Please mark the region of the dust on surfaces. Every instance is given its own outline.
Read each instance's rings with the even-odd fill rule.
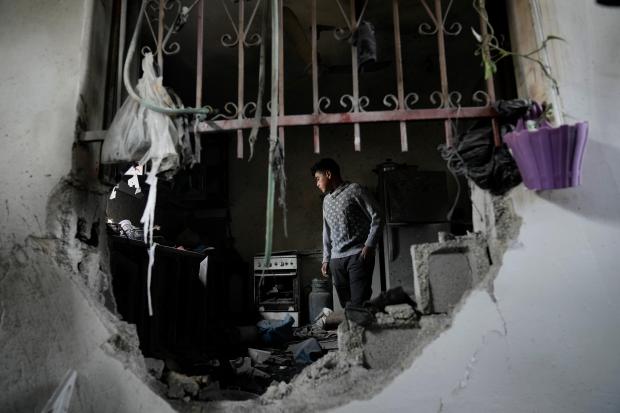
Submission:
[[[507,197],[501,196],[492,197],[492,202],[495,219],[495,228],[498,240],[501,241],[508,242],[517,238],[522,221],[521,217],[516,214],[512,200]]]

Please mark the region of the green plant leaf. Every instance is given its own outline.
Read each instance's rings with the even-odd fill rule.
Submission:
[[[496,71],[497,71],[497,67],[493,61],[485,61],[484,64],[484,74],[485,80],[491,78]]]

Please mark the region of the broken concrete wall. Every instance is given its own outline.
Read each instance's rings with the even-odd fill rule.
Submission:
[[[521,186],[511,192],[506,201],[487,197],[486,208],[478,208],[485,215],[498,205],[502,211],[513,208],[523,221],[518,236],[510,243],[499,226],[495,231],[499,244],[508,242],[508,248],[491,289],[475,290],[455,316],[452,327],[427,348],[411,367],[370,401],[352,403],[337,411],[491,412],[555,411],[572,412],[617,412],[620,408],[618,382],[620,363],[617,350],[620,345],[620,304],[616,296],[620,283],[617,257],[620,246],[620,146],[617,138],[620,120],[616,113],[620,94],[620,64],[617,51],[620,46],[620,8],[603,8],[592,1],[568,0],[523,1],[508,2],[525,11],[530,4],[537,6],[544,35],[560,35],[568,41],[549,45],[549,60],[559,83],[565,121],[589,120],[591,130],[584,160],[582,185],[576,188],[535,192]],[[527,88],[520,87],[522,92],[541,89],[527,83],[538,78],[531,73],[524,78]],[[530,33],[532,26],[516,27],[515,32]],[[501,221],[501,215],[492,217]]]
[[[142,381],[146,374],[133,329],[114,318],[104,305],[113,308],[105,265],[105,241],[100,238],[103,226],[101,208],[105,190],[95,184],[98,148],[74,143],[79,130],[101,128],[105,81],[105,64],[112,11],[112,1],[63,1],[0,2],[0,49],[3,55],[0,70],[0,137],[2,148],[0,152],[0,360],[0,411],[40,411],[68,369],[76,369],[78,376],[70,411],[116,412],[121,411],[170,411],[169,407]]]

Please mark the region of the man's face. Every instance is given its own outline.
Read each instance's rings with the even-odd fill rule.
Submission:
[[[315,183],[317,187],[322,193],[326,193],[328,190],[330,185],[331,177],[331,172],[329,171],[321,172],[323,171],[317,171],[314,175]]]

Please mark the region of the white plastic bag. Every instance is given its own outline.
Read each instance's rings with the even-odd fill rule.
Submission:
[[[179,167],[179,157],[176,150],[179,133],[175,124],[169,115],[147,109],[131,97],[128,97],[120,108],[110,126],[102,148],[102,163],[108,163],[137,161],[143,166],[149,161],[159,160],[159,167],[157,172],[175,170]],[[137,85],[137,92],[141,97],[162,107],[175,108],[173,101],[162,84],[162,78],[156,76],[153,64],[153,57],[151,53],[147,53],[144,57],[142,63],[143,74]]]

